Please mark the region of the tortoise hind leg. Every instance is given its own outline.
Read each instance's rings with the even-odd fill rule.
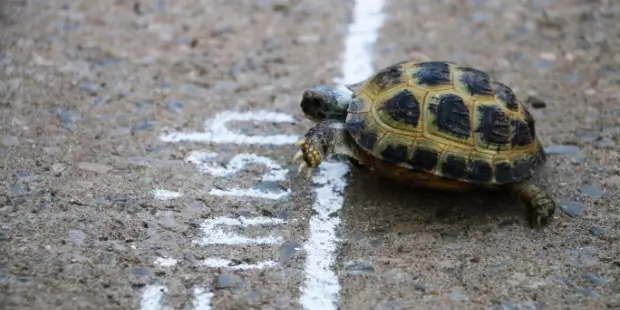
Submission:
[[[553,199],[547,191],[536,184],[532,179],[528,179],[512,186],[512,190],[517,193],[517,194],[521,200],[527,207],[528,219],[530,223],[533,227],[539,227],[548,225],[555,212],[556,205]]]

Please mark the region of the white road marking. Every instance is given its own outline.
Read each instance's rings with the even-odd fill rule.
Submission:
[[[242,197],[257,198],[275,200],[279,200],[287,196],[291,193],[290,189],[286,191],[272,192],[266,192],[261,190],[255,189],[244,189],[234,188],[229,190],[213,189],[209,192],[210,195],[219,196]]]
[[[289,171],[268,157],[247,153],[237,154],[223,167],[213,162],[218,155],[217,153],[196,151],[192,151],[186,158],[185,161],[195,165],[199,171],[221,177],[229,177],[243,169],[246,165],[255,164],[267,166],[268,170],[262,177],[255,178],[263,182],[283,181]],[[254,188],[250,189],[234,188],[226,190],[214,188],[210,190],[209,194],[217,196],[245,197],[278,200],[292,194],[290,189],[285,190],[281,189],[273,191],[265,191]]]
[[[223,244],[230,245],[253,244],[266,244],[271,245],[280,244],[284,238],[271,236],[266,237],[250,238],[229,232],[225,232],[217,226],[239,226],[243,227],[254,226],[266,226],[280,225],[286,223],[284,220],[275,218],[263,217],[246,218],[244,217],[235,218],[225,217],[219,217],[213,219],[207,220],[202,223],[200,227],[204,234],[204,237],[200,240],[193,241],[194,244],[205,245]]]
[[[170,258],[158,257],[155,261],[154,263],[161,266],[166,267],[171,267],[177,264],[178,262],[178,260],[173,258]]]
[[[165,190],[161,189],[154,189],[152,193],[155,199],[162,200],[169,200],[181,197],[183,193],[178,192]]]
[[[205,121],[205,132],[180,132],[164,133],[160,135],[160,140],[167,142],[180,142],[184,141],[239,144],[284,145],[291,145],[300,138],[296,135],[245,135],[233,132],[226,127],[233,122],[247,122],[296,123],[295,119],[289,115],[282,113],[261,110],[257,111],[239,112],[228,111],[220,113]],[[201,240],[194,240],[193,244],[206,245],[228,245],[261,244],[274,245],[282,242],[282,238],[271,236],[260,238],[250,238],[224,231],[217,226],[279,225],[287,222],[277,219],[260,217],[256,218],[231,218],[221,217],[207,221],[201,226],[206,236]],[[288,171],[269,158],[249,153],[239,154],[231,159],[229,163],[223,167],[208,162],[218,157],[218,153],[192,152],[186,161],[196,164],[199,170],[220,177],[228,177],[250,164],[258,164],[266,166],[269,170],[259,180],[265,182],[275,182],[284,180]],[[262,191],[256,188],[250,189],[234,188],[229,190],[219,189],[211,189],[210,195],[260,198],[277,200],[283,198],[291,193],[290,189],[275,191]],[[221,258],[209,258],[203,261],[204,265],[221,268],[244,269],[259,269],[272,267],[278,264],[273,261],[265,261],[254,264],[244,264],[234,265],[234,261]],[[215,294],[197,286],[194,290],[194,304],[197,310],[211,310],[211,304]],[[163,266],[170,266],[176,264],[172,259],[159,259],[155,262]],[[153,289],[148,289],[143,294],[143,298],[150,301],[154,300]],[[159,198],[170,198],[169,192],[154,191],[154,197]],[[163,298],[163,294],[159,294],[159,299]],[[164,310],[159,308],[146,308],[151,309]]]
[[[265,166],[270,170],[260,178],[255,178],[263,181],[283,181],[288,173],[288,169],[283,169],[281,165],[278,164],[270,158],[253,154],[245,153],[235,155],[225,167],[218,166],[211,161],[219,155],[216,153],[210,153],[194,151],[187,156],[186,161],[195,164],[198,170],[204,172],[221,177],[229,177],[243,169],[246,165],[253,164],[260,164]]]
[[[162,302],[164,297],[164,293],[167,291],[166,287],[158,285],[150,285],[145,288],[143,293],[142,298],[140,305],[140,310],[162,310]]]
[[[254,264],[244,264],[232,265],[235,263],[231,260],[219,258],[208,258],[203,261],[203,265],[213,268],[218,268],[241,269],[245,270],[252,269],[261,269],[273,267],[277,266],[278,263],[274,261],[264,261]]]
[[[298,139],[298,135],[254,135],[250,136],[233,132],[228,129],[227,125],[232,122],[247,122],[254,121],[278,123],[296,123],[295,119],[291,116],[287,114],[262,110],[245,112],[226,111],[218,114],[209,120],[205,121],[205,125],[204,132],[171,132],[160,135],[161,140],[167,142],[179,142],[183,141],[200,142],[243,144],[276,145],[285,145],[295,143]]]
[[[306,309],[334,310],[338,308],[338,304],[340,297],[340,285],[337,275],[331,268],[336,256],[336,243],[338,239],[335,232],[336,227],[340,224],[340,218],[330,216],[341,209],[344,202],[343,192],[346,186],[346,181],[344,177],[348,171],[348,166],[343,163],[325,162],[319,166],[318,174],[312,180],[322,186],[315,189],[316,195],[316,200],[313,206],[317,214],[311,218],[309,225],[310,233],[309,241],[304,245],[307,255],[305,266],[305,278],[301,288],[300,304]],[[373,74],[372,57],[373,46],[378,36],[378,32],[384,21],[383,6],[384,0],[356,0],[353,15],[353,20],[348,29],[348,34],[345,41],[345,48],[342,58],[342,78],[335,80],[342,89],[346,89],[343,85],[357,82]]]
[[[194,288],[194,309],[197,310],[211,310],[212,308],[212,298],[214,297],[214,293],[209,291],[208,291],[203,287],[199,286]]]

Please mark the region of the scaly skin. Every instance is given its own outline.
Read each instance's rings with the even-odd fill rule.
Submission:
[[[346,118],[347,112],[352,96],[350,92],[343,91],[331,86],[325,85],[321,85],[308,89],[303,93],[300,105],[303,112],[307,118],[317,123],[327,119],[332,119],[344,122]]]
[[[367,159],[362,150],[358,148],[349,133],[344,122],[332,119],[328,119],[318,123],[306,133],[304,139],[295,144],[301,148],[293,158],[294,162],[301,160],[298,173],[304,169],[308,168],[307,175],[310,176],[312,172],[323,160],[332,155],[338,154],[347,156],[356,167],[365,170],[365,165]]]
[[[548,192],[536,184],[532,179],[529,179],[512,185],[511,189],[519,196],[521,200],[526,206],[528,215],[528,219],[532,226],[537,227],[541,227],[548,224],[555,213],[556,205],[553,199]]]

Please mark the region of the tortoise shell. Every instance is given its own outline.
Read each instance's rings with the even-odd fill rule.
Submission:
[[[534,118],[509,87],[477,69],[448,62],[433,61],[429,62],[401,62],[381,70],[369,78],[349,87],[354,94],[346,118],[346,126],[358,146],[384,163],[391,164],[414,171],[425,172],[447,179],[486,185],[503,185],[521,181],[532,176],[537,168],[547,160],[536,134]]]

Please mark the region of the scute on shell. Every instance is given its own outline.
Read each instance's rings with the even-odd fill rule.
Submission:
[[[508,86],[496,80],[484,71],[443,61],[420,62],[401,62],[382,69],[368,79],[348,86],[354,93],[353,101],[348,110],[347,126],[356,143],[379,160],[412,170],[431,173],[445,178],[478,184],[499,185],[512,183],[531,177],[536,169],[546,161],[545,155],[536,135],[534,120],[529,112]]]

